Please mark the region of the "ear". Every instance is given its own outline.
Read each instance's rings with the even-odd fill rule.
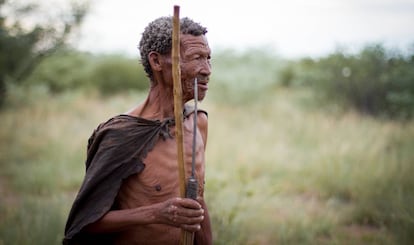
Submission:
[[[161,71],[162,69],[162,62],[163,64],[162,56],[157,52],[153,51],[148,54],[148,59],[151,67],[153,71]]]

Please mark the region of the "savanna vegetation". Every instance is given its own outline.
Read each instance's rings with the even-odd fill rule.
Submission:
[[[414,169],[414,128],[411,117],[412,107],[402,107],[398,111],[409,109],[400,117],[393,118],[386,110],[378,114],[365,113],[339,96],[320,97],[321,85],[316,86],[312,76],[306,77],[307,72],[330,71],[329,62],[324,61],[342,55],[336,54],[316,60],[285,60],[258,50],[242,53],[220,50],[213,58],[213,75],[207,100],[201,105],[209,111],[210,131],[207,158],[207,184],[206,195],[210,206],[216,244],[411,244],[414,240],[414,182],[411,176]],[[2,124],[0,131],[0,190],[2,198],[0,204],[0,244],[58,244],[62,237],[65,220],[74,197],[83,178],[86,141],[97,124],[111,116],[126,111],[144,98],[148,84],[138,61],[120,56],[103,56],[64,50],[46,59],[21,84],[9,84],[1,114]],[[404,67],[409,65],[410,59],[405,58],[400,61]],[[317,68],[303,68],[305,61]],[[292,69],[290,80],[286,78],[287,69]],[[407,83],[412,86],[412,78],[403,77]],[[405,88],[405,93],[410,94],[411,89]],[[344,62],[342,58],[331,62]],[[346,62],[342,67],[351,67]],[[405,76],[412,74],[401,72]]]
[[[89,7],[89,3],[85,1],[69,1],[62,3],[51,3],[53,11],[47,3],[42,2],[19,0],[0,0],[0,107],[4,99],[8,83],[18,84],[26,79],[33,71],[42,60],[65,46],[72,33],[81,25]]]
[[[413,113],[414,109],[414,52],[385,49],[381,44],[368,45],[355,54],[339,50],[323,57],[288,60],[260,49],[243,52],[220,50],[213,52],[213,74],[207,99],[200,105],[209,111],[209,136],[207,150],[206,196],[212,219],[215,244],[384,244],[412,244],[414,240],[414,135]],[[104,55],[84,53],[69,48],[63,44],[42,56],[20,77],[9,67],[24,67],[21,62],[12,63],[2,48],[0,65],[3,90],[0,114],[0,245],[60,244],[68,212],[83,178],[87,139],[97,124],[136,105],[145,97],[149,84],[137,59],[117,55]],[[0,22],[2,29],[1,41],[11,39],[24,40],[14,32],[5,32],[4,22]],[[37,49],[29,49],[28,54],[36,56]]]

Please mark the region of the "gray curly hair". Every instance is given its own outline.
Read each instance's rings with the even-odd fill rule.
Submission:
[[[151,69],[148,58],[148,54],[153,51],[155,51],[161,54],[167,54],[171,52],[172,46],[172,17],[160,17],[153,21],[148,24],[143,33],[138,47],[140,52],[141,62],[148,77],[152,80],[153,78],[153,73]],[[196,36],[203,35],[207,33],[207,29],[194,21],[187,17],[185,17],[180,19],[180,30],[181,34],[190,34]]]

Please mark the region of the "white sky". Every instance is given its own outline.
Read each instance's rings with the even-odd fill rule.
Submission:
[[[276,54],[286,57],[319,56],[334,51],[336,47],[343,46],[353,49],[358,48],[368,43],[381,42],[387,46],[405,48],[414,43],[414,0],[283,0],[257,0],[253,1],[231,0],[183,0],[179,1],[157,0],[140,1],[136,0],[92,0],[92,8],[83,25],[78,47],[83,50],[95,52],[117,52],[134,56],[138,55],[137,44],[146,25],[157,17],[173,15],[173,5],[180,5],[180,17],[187,16],[200,23],[208,28],[207,37],[214,53],[214,48],[223,48],[244,49],[252,47],[267,47],[273,50]]]

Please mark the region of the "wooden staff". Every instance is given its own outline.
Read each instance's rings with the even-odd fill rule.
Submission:
[[[172,43],[172,62],[173,84],[174,104],[175,126],[176,130],[177,154],[178,166],[179,172],[179,176],[180,196],[184,198],[186,195],[186,185],[184,161],[184,155],[183,132],[183,109],[182,90],[181,81],[180,58],[180,27],[179,6],[175,5],[174,8],[173,22]],[[192,245],[194,238],[194,234],[190,232],[186,231],[182,229],[181,234],[181,239],[180,243],[184,245]]]

